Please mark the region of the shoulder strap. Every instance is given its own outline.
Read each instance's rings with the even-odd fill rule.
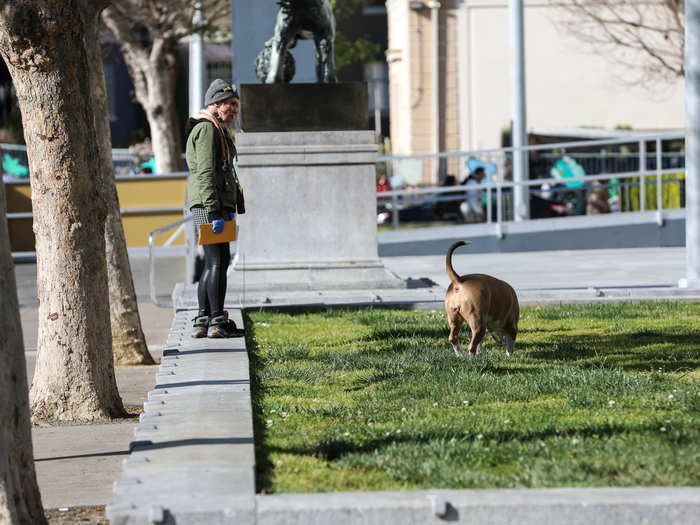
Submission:
[[[208,120],[214,125],[217,130],[219,134],[221,146],[222,154],[222,159],[226,160],[226,150],[225,141],[222,129],[220,127],[218,122],[211,113],[205,110],[201,110],[198,115]]]
[[[197,114],[210,121],[214,125],[217,130],[219,134],[221,146],[222,154],[222,159],[226,160],[226,146],[223,131],[215,117],[209,112],[205,110],[202,110]],[[233,166],[233,173],[234,179],[238,182],[237,174],[235,170],[235,166]],[[234,155],[236,150],[234,145]]]

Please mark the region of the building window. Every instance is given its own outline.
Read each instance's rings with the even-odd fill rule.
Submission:
[[[387,15],[385,0],[363,0],[363,15]]]
[[[218,78],[225,80],[230,80],[232,77],[232,69],[230,60],[225,62],[211,62],[206,65],[207,76],[205,86],[210,85],[212,81]]]

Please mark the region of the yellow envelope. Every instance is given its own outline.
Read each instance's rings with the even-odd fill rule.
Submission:
[[[233,220],[225,221],[223,231],[218,234],[213,234],[213,227],[212,223],[206,223],[199,226],[198,244],[202,245],[227,242],[232,242],[236,240],[236,221],[234,218]]]

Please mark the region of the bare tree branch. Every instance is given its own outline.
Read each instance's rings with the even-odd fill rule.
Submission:
[[[628,2],[616,0],[565,0],[552,2],[553,5],[563,8],[568,16],[564,23],[564,27],[568,33],[591,46],[591,51],[604,54],[626,69],[641,74],[642,78],[648,80],[671,79],[684,76],[684,33],[685,29],[684,2],[680,0],[647,0]]]
[[[135,97],[144,109],[150,126],[152,144],[158,170],[164,174],[182,170],[180,128],[175,107],[175,70],[177,47],[182,40],[194,34],[200,33],[210,36],[222,31],[228,34],[230,30],[230,0],[112,0],[112,5],[103,11],[102,20],[109,31],[121,44],[121,49],[134,84]],[[201,15],[198,20],[193,17],[199,7]]]

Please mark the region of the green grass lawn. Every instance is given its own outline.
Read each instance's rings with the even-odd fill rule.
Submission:
[[[450,488],[675,485],[700,485],[700,303],[620,303],[522,309],[515,355],[511,358],[490,338],[485,344],[485,356],[458,359],[447,341],[448,327],[444,313],[377,309],[328,311],[307,314],[249,313],[246,322],[251,363],[258,491],[293,492]],[[470,335],[467,328],[461,333],[465,347]]]

